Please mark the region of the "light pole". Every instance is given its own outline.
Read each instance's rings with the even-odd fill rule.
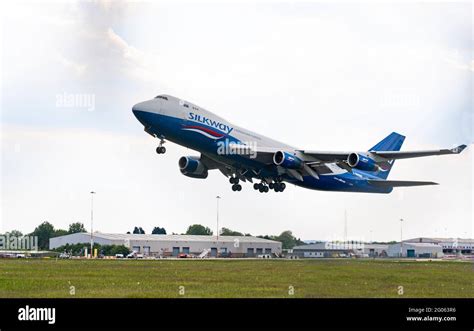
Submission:
[[[93,197],[96,192],[92,191],[90,192],[91,196],[91,233],[90,250],[90,256],[92,259],[93,255],[93,243],[94,245],[93,236]]]
[[[219,240],[219,201],[221,198],[220,196],[216,196],[216,201],[217,205],[216,212],[217,230],[217,250],[216,257],[218,257],[219,253],[219,246],[218,248]]]
[[[403,257],[403,249],[402,232],[402,224],[404,220],[401,217],[400,222],[400,257]]]

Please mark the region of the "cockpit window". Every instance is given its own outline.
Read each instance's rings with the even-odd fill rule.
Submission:
[[[187,104],[182,105],[187,108],[189,108],[189,105]]]
[[[158,98],[163,99],[165,100],[167,100],[169,99],[165,96],[159,95],[156,97],[154,98]]]

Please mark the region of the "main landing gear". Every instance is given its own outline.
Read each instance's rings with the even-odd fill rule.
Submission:
[[[239,178],[235,177],[231,177],[230,176],[229,181],[232,185],[233,183],[232,187],[232,191],[240,191],[242,190],[242,186],[239,183]]]
[[[280,178],[276,178],[274,182],[267,183],[264,179],[259,183],[254,183],[253,186],[254,189],[257,190],[262,193],[266,193],[270,191],[270,190],[274,190],[276,192],[282,192],[286,189],[286,184],[282,182]],[[241,191],[242,187],[239,183],[239,178],[235,176],[229,177],[229,181],[232,185],[232,191]]]
[[[262,182],[260,183],[255,183],[253,186],[254,189],[260,191],[258,192],[264,193],[269,192],[269,187],[265,185],[267,183]]]
[[[270,183],[269,185],[270,189],[272,189],[276,192],[283,192],[285,190],[286,186],[286,184],[285,183],[281,183],[277,182],[278,183]]]
[[[268,184],[268,187],[266,182],[262,181],[261,183],[255,183],[253,186],[254,189],[257,190],[262,193],[266,193],[270,191],[268,190],[273,190],[276,192],[282,192],[285,190],[286,186],[286,184],[281,182],[272,182]]]
[[[162,145],[166,142],[165,141],[162,137],[160,140],[160,144],[159,145],[156,149],[157,154],[164,154],[166,152],[166,148]]]

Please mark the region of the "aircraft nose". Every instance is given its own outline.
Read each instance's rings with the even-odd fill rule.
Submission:
[[[147,102],[141,102],[136,104],[132,107],[132,111],[137,120],[143,125],[146,126],[146,119],[145,119],[147,111],[147,107],[146,106]]]
[[[162,105],[161,101],[156,99],[152,99],[154,100],[149,100],[137,103],[132,108],[133,113],[135,114],[138,112],[142,112],[159,113]]]
[[[135,116],[140,112],[146,111],[146,106],[147,102],[145,101],[146,102],[142,102],[135,104],[132,108],[132,110]]]
[[[136,104],[132,107],[132,111],[137,120],[146,128],[150,127],[154,123],[155,126],[159,120],[159,116],[155,116],[161,114],[162,103],[160,99],[155,98],[155,99],[144,101]]]

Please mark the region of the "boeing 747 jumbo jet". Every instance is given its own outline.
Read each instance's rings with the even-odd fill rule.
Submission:
[[[189,177],[202,179],[207,178],[209,170],[218,169],[229,179],[233,191],[241,191],[242,187],[240,182],[254,182],[253,188],[261,192],[275,191],[280,193],[285,190],[285,181],[306,188],[318,190],[334,191],[378,193],[390,193],[394,187],[437,185],[437,183],[424,181],[403,181],[387,179],[395,160],[435,155],[458,154],[467,146],[461,145],[452,149],[413,151],[399,151],[406,137],[394,132],[366,151],[358,152],[328,152],[298,149],[234,125],[214,114],[189,102],[167,95],[160,95],[153,99],[133,105],[133,113],[143,126],[145,131],[161,141],[156,150],[159,155],[165,153],[165,139],[200,152],[200,156],[182,156],[178,162],[181,173]]]

